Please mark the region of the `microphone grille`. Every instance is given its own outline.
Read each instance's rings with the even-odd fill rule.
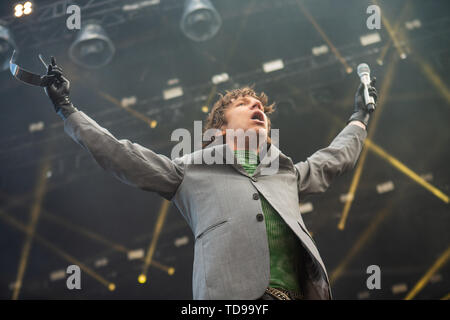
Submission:
[[[357,74],[360,76],[365,73],[370,73],[370,69],[368,65],[366,63],[362,63],[358,65],[357,70]]]

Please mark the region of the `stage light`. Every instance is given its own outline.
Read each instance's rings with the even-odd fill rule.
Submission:
[[[39,122],[33,123],[30,124],[28,130],[29,128],[29,132],[31,133],[44,130],[45,126],[44,122],[40,121]]]
[[[329,52],[329,49],[327,45],[320,45],[322,46],[314,47],[312,49],[312,54],[315,56],[317,56],[325,54]]]
[[[65,278],[66,278],[66,270],[62,269],[58,270],[51,272],[49,276],[50,280],[50,281],[54,281],[61,280]]]
[[[389,192],[394,190],[394,185],[393,181],[389,181],[376,185],[376,189],[379,195],[380,194],[381,194]]]
[[[268,73],[283,69],[284,68],[284,64],[282,60],[281,59],[277,59],[277,60],[270,61],[265,63],[263,63],[263,71],[266,73]]]
[[[405,22],[405,25],[406,29],[411,30],[412,30],[416,29],[421,28],[422,25],[420,20],[418,19],[413,19],[415,20]]]
[[[218,74],[213,76],[212,78],[212,82],[213,84],[217,84],[225,82],[229,80],[229,75],[226,73],[221,73],[223,74]]]
[[[23,8],[24,8],[22,4],[17,4],[14,9],[15,11],[14,15],[16,16],[14,17],[19,17],[23,16],[24,12],[23,13]]]
[[[127,255],[128,259],[128,260],[132,260],[141,259],[144,257],[144,249],[135,249],[137,250],[132,250],[128,251]]]
[[[209,0],[186,0],[180,24],[181,29],[186,36],[192,40],[197,41],[205,41],[214,37],[220,28],[222,23],[221,17]]]
[[[138,280],[139,283],[143,284],[145,283],[147,279],[145,275],[144,274],[140,274],[142,275],[139,275]]]
[[[155,128],[157,126],[158,122],[156,120],[152,120],[150,123],[150,127],[153,128]]]
[[[23,4],[17,4],[14,8],[14,16],[18,18],[22,17],[22,16],[31,14],[32,12],[32,2],[28,1]]]
[[[183,95],[183,88],[179,86],[178,87],[174,87],[169,89],[163,90],[163,96],[164,100],[167,100],[179,97]]]
[[[9,62],[11,57],[14,50],[17,50],[17,48],[11,33],[10,33],[9,29],[1,25],[0,26],[0,71],[3,71],[9,69]]]
[[[301,214],[303,214],[311,212],[314,210],[313,204],[310,202],[305,202],[307,203],[303,203],[299,204],[299,206]]]
[[[174,244],[176,248],[177,246],[177,248],[188,244],[189,242],[189,238],[186,236],[185,236],[175,239]]]
[[[108,259],[104,257],[99,259],[94,262],[94,266],[97,268],[103,267],[108,265]]]
[[[24,10],[23,8],[23,13],[26,15],[28,15],[32,13],[32,3],[29,1],[27,1],[23,6]]]
[[[169,275],[173,275],[175,271],[176,270],[172,267],[168,269],[168,273]]]
[[[112,60],[115,50],[115,48],[112,42],[107,35],[104,29],[98,24],[90,22],[84,25],[78,33],[69,50],[69,54],[72,60],[79,65],[88,68],[99,68],[108,64]]]
[[[381,37],[379,33],[377,32],[369,34],[360,37],[360,42],[362,46],[366,46],[377,43],[381,41]]]
[[[145,0],[143,1],[131,4],[127,4],[122,7],[122,10],[125,11],[134,11],[143,9],[144,7],[156,5],[160,3],[160,0]]]
[[[201,110],[202,110],[203,113],[208,113],[209,109],[207,106],[202,106]]]

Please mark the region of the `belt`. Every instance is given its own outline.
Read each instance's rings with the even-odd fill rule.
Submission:
[[[281,288],[277,288],[270,287],[266,288],[265,293],[271,296],[277,300],[303,300],[303,295],[300,293],[295,292],[286,290]]]

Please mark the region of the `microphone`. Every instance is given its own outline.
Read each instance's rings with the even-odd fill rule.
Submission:
[[[369,95],[368,87],[369,87],[371,82],[370,77],[370,70],[369,66],[365,63],[362,63],[358,65],[357,69],[357,73],[364,87],[364,99],[366,107],[369,112],[370,113],[374,111],[375,109],[375,102],[373,97]]]

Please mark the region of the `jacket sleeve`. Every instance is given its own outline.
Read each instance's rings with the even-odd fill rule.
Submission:
[[[295,164],[298,174],[298,185],[299,197],[302,198],[309,194],[321,193],[327,190],[334,178],[354,167],[362,149],[364,140],[367,134],[363,128],[355,125],[347,125],[332,142],[328,147],[319,150],[309,157],[304,161]]]
[[[106,129],[97,124],[94,120],[81,111],[77,111],[69,116],[64,122],[64,130],[71,138],[89,152],[98,164],[105,170],[111,173],[121,181],[129,185],[148,191],[156,192],[168,200],[172,198],[181,182],[183,178],[184,170],[184,164],[180,161],[174,161],[163,155],[154,152],[136,143],[133,143],[126,139],[118,140]]]

